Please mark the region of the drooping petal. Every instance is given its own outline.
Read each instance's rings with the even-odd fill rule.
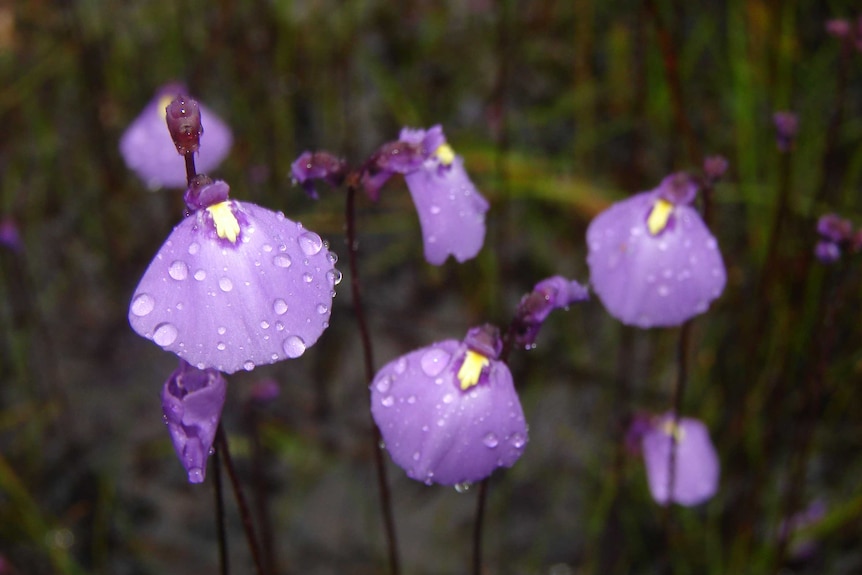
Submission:
[[[371,385],[371,410],[391,457],[411,478],[431,484],[452,485],[484,479],[499,467],[510,467],[521,457],[528,438],[525,420],[509,369],[504,363],[494,359],[488,360],[487,375],[476,384],[463,391],[457,374],[466,360],[467,346],[454,340],[446,340],[412,352],[385,365],[376,375]]]
[[[128,167],[134,171],[146,184],[150,189],[166,188],[185,188],[187,183],[184,159],[178,152],[169,132],[165,118],[165,109],[172,100],[185,91],[181,85],[170,85],[162,88],[136,119],[127,128],[120,140],[120,151]],[[201,120],[204,131],[200,141],[200,148],[195,157],[197,172],[204,173],[213,170],[220,164],[227,154],[232,144],[232,134],[227,125],[205,106],[199,104]]]
[[[226,394],[226,382],[221,373],[213,369],[199,370],[182,361],[180,368],[174,372],[164,385],[162,392],[162,402],[163,412],[176,453],[187,472],[189,483],[202,483],[206,473],[206,463],[218,426]]]
[[[334,286],[341,277],[334,265],[336,259],[317,234],[278,214],[250,203],[229,201],[197,211],[177,225],[150,265],[134,293],[129,314],[130,323],[135,331],[200,368],[213,368],[228,373],[299,356],[317,340],[328,324]],[[223,230],[226,236],[220,237],[212,215],[228,209],[235,217],[236,229]]]
[[[680,418],[678,429],[673,428],[673,414],[666,414],[658,420],[652,428],[643,435],[642,446],[649,487],[654,501],[665,505],[669,500],[684,506],[698,505],[709,499],[717,492],[720,469],[718,457],[706,427],[702,422],[689,418]],[[673,494],[669,497],[669,465],[671,454],[671,444],[675,437],[677,442],[674,463],[674,479]]]
[[[659,203],[668,204],[659,190],[640,193],[613,205],[594,219],[586,231],[589,252],[587,260],[591,274],[591,284],[610,314],[624,323],[640,327],[675,326],[707,310],[710,302],[722,293],[726,279],[725,267],[716,241],[694,209],[687,205],[669,205],[666,223],[654,234],[649,225],[659,225],[649,221]]]

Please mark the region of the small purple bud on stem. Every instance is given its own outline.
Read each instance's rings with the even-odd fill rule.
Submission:
[[[781,152],[787,152],[793,148],[798,129],[798,118],[795,113],[787,111],[778,111],[773,116],[773,121],[776,131],[777,144],[778,148]]]
[[[184,156],[198,152],[200,145],[200,138],[203,133],[200,110],[197,101],[181,94],[166,107],[166,122],[172,138],[179,154]]]
[[[729,165],[727,159],[720,155],[719,155],[705,157],[703,164],[703,170],[706,177],[710,182],[714,182],[722,178],[726,172]]]

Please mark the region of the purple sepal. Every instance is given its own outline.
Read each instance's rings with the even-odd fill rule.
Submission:
[[[516,327],[516,343],[527,348],[532,348],[542,324],[554,309],[565,308],[574,303],[589,300],[589,293],[586,287],[573,280],[568,280],[560,276],[552,276],[541,281],[535,285],[533,291],[523,296],[519,304],[515,317]]]
[[[305,151],[291,165],[291,176],[306,192],[313,199],[318,199],[318,195],[313,180],[321,179],[335,187],[339,186],[343,181],[347,170],[347,164],[341,159],[327,152],[322,151],[313,153]]]
[[[120,138],[120,150],[127,166],[139,176],[151,190],[162,187],[186,189],[187,183],[184,158],[178,153],[166,124],[166,106],[179,95],[186,93],[185,87],[177,84],[162,87],[141,113],[129,126]],[[228,126],[206,107],[199,104],[201,123],[206,135],[200,139],[200,147],[195,157],[197,172],[206,173],[215,170],[226,156],[232,146],[232,135]]]
[[[667,178],[658,189],[638,194],[616,203],[593,219],[587,230],[588,256],[592,287],[610,314],[624,323],[644,328],[676,326],[707,310],[711,301],[722,293],[726,280],[726,271],[716,240],[705,226],[696,210],[687,205],[668,205],[659,203],[668,200]],[[647,223],[652,214],[663,206],[668,208],[665,223],[654,234]]]
[[[650,491],[654,500],[664,506],[670,501],[685,506],[693,506],[704,502],[714,496],[718,488],[720,469],[718,457],[706,427],[702,422],[689,418],[681,418],[677,429],[673,430],[673,414],[666,414],[655,419],[651,428],[642,435],[642,449]],[[671,444],[675,437],[677,442],[674,463],[674,481],[673,492],[669,497],[669,469],[671,453]]]
[[[180,360],[180,366],[165,383],[162,392],[162,405],[165,421],[168,427],[176,453],[187,472],[189,483],[201,483],[205,479],[207,459],[218,427],[226,393],[226,382],[221,373],[213,369],[199,370]]]
[[[184,195],[184,200],[187,206],[192,212],[226,201],[229,197],[229,186],[223,181],[213,181],[207,175],[199,174],[193,180]]]
[[[514,387],[511,374],[505,363],[489,357],[477,384],[462,390],[458,374],[470,350],[466,344],[451,340],[446,340],[407,354],[385,365],[376,375],[371,385],[371,411],[393,461],[405,470],[409,477],[430,484],[452,485],[479,481],[487,477],[498,467],[511,467],[520,457],[528,440],[527,428],[519,399]]]
[[[253,204],[230,200],[210,208],[197,210],[177,225],[151,263],[133,294],[128,320],[135,331],[199,368],[214,368],[227,373],[297,357],[316,341],[328,325],[334,287],[342,277],[334,267],[336,258],[318,235],[284,216]],[[233,240],[219,236],[211,209],[228,220],[235,217],[239,232]]]

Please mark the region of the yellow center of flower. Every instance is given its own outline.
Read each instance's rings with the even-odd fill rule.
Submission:
[[[447,144],[442,144],[435,150],[434,154],[438,159],[444,166],[448,166],[452,164],[454,160],[455,156],[454,150]]]
[[[239,223],[236,217],[231,210],[231,204],[228,200],[220,203],[212,205],[206,208],[212,217],[215,225],[217,234],[219,238],[226,239],[233,243],[235,243],[240,231]]]
[[[685,431],[679,426],[674,424],[673,420],[668,420],[663,423],[662,430],[666,435],[671,436],[675,439],[676,443],[681,443],[685,438]]]
[[[166,118],[166,109],[168,106],[176,97],[175,95],[165,94],[159,100],[157,105],[157,109],[163,119]]]
[[[481,372],[483,368],[490,364],[490,360],[485,356],[472,350],[468,350],[464,361],[457,374],[460,384],[461,390],[466,390],[478,383]]]
[[[671,202],[663,199],[659,199],[654,206],[649,215],[647,220],[647,224],[650,234],[656,235],[665,229],[668,223],[671,214],[672,214],[674,206]]]

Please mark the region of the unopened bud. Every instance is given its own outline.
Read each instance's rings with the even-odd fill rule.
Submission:
[[[197,152],[200,146],[200,138],[203,132],[200,111],[197,101],[181,94],[166,107],[166,120],[169,131],[179,154],[184,155]]]

